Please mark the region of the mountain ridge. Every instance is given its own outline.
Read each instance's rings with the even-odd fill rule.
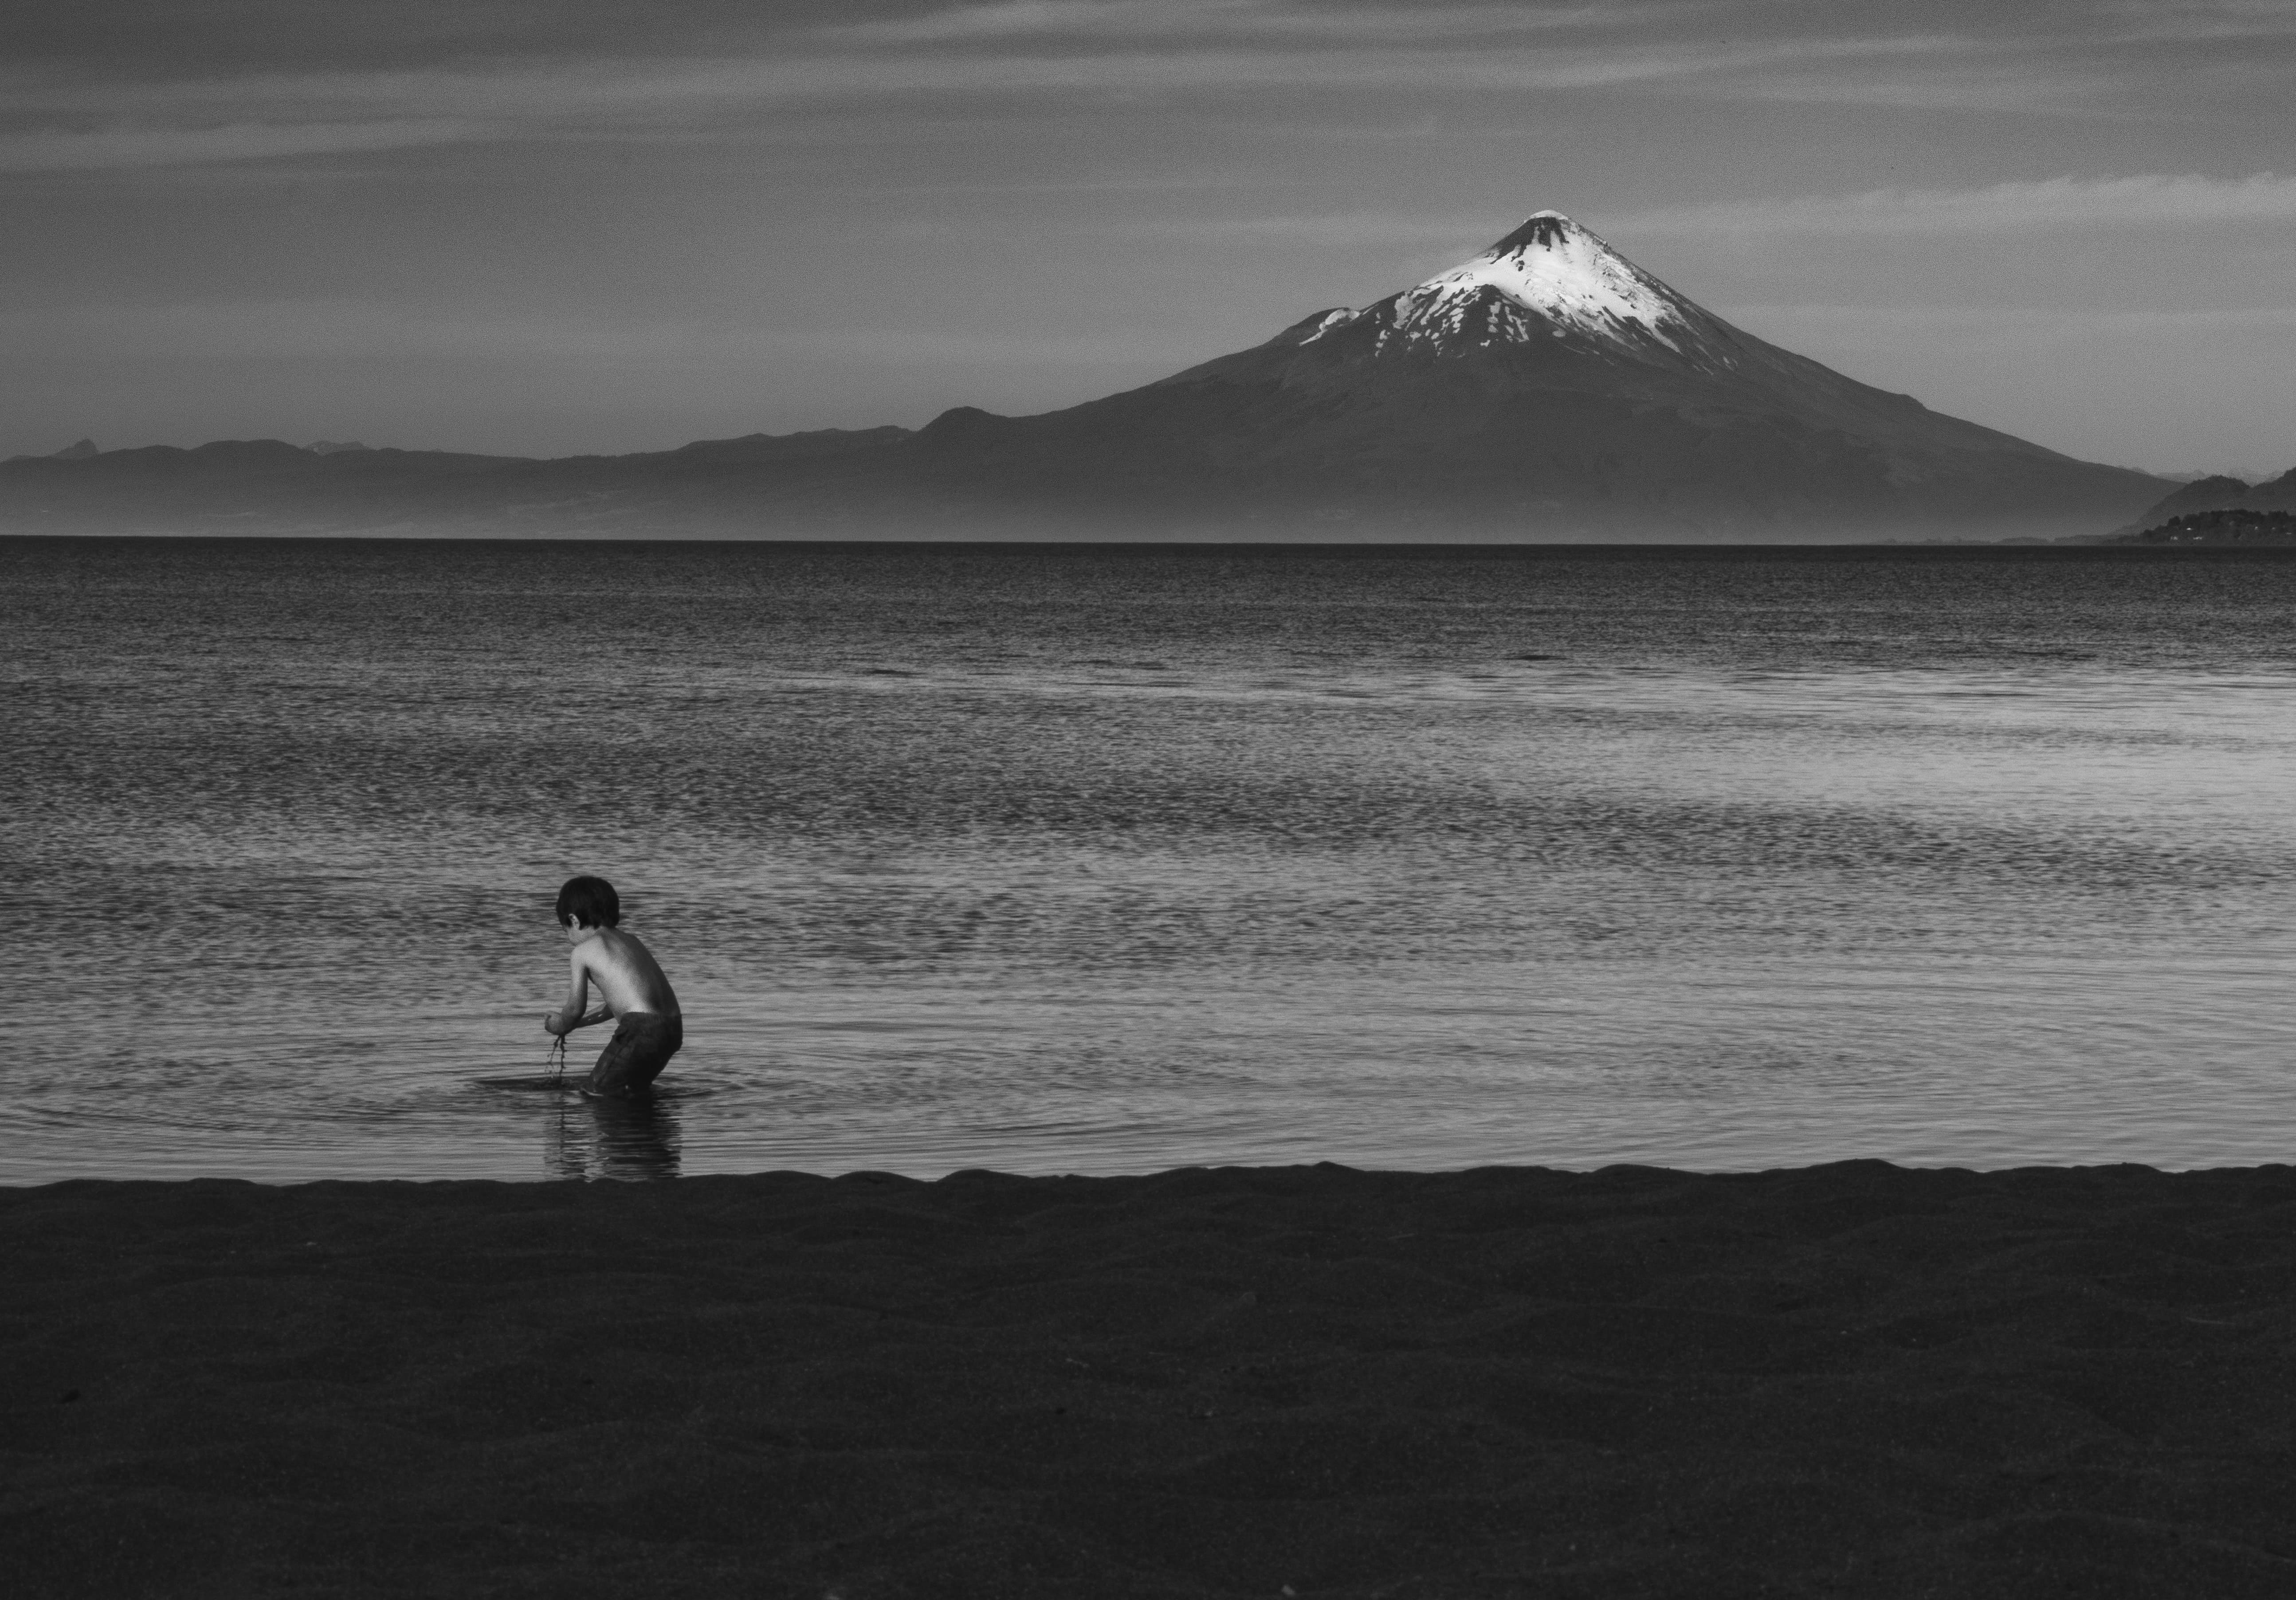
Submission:
[[[2296,512],[2296,468],[2253,484],[2231,475],[2210,475],[2180,486],[2112,535],[2117,539],[2132,539],[2183,517],[2218,512],[2245,512],[2259,513]]]
[[[1726,540],[2100,535],[2176,487],[2142,472],[2080,461],[1864,383],[1740,330],[1637,267],[1569,217],[1542,210],[1466,262],[1364,306],[1314,312],[1261,342],[1134,389],[1031,417],[954,406],[916,431],[890,427],[696,441],[674,450],[547,461],[374,449],[317,455],[271,440],[201,447],[184,463],[137,451],[0,463],[0,526],[124,518],[308,527],[321,532],[426,521],[458,530],[744,533],[777,537],[1026,537]]]

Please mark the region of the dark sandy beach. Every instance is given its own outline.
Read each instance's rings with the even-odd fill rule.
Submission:
[[[0,1592],[20,1596],[428,1594],[879,1596],[2274,1595],[2296,1594],[2296,1170],[1922,1171],[1858,1163],[1751,1176],[1490,1169],[1431,1176],[1317,1169],[1188,1170],[1136,1179],[705,1177],[654,1185],[85,1183],[2,1191]]]

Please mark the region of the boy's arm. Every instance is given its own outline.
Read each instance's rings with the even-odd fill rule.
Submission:
[[[546,1015],[542,1022],[546,1032],[560,1035],[607,1020],[612,1013],[604,1003],[586,1012],[588,973],[579,951],[570,956],[570,985],[566,1000],[558,1010]]]

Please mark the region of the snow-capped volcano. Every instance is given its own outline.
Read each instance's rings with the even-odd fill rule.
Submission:
[[[1616,252],[1599,237],[1556,211],[1544,210],[1475,258],[1360,311],[1328,314],[1303,344],[1366,320],[1378,324],[1377,349],[1402,346],[1446,349],[1554,338],[1580,340],[1639,350],[1656,343],[1685,357],[1710,341],[1700,323],[1711,323],[1698,308]],[[1726,361],[1724,352],[1698,350]]]
[[[1133,390],[1037,417],[1002,419],[971,410],[944,414],[919,436],[939,477],[986,495],[1126,505],[1145,514],[1477,531],[1478,537],[1820,537],[2100,530],[2161,493],[2144,474],[2079,462],[1858,382],[1730,325],[1558,212],[1541,209],[1475,258],[1362,308],[1319,311],[1259,344]]]
[[[1136,389],[1040,415],[1007,418],[959,406],[925,426],[709,441],[660,455],[530,463],[389,451],[308,452],[274,440],[0,463],[0,532],[104,528],[179,531],[202,516],[235,533],[266,514],[283,529],[421,525],[426,519],[486,532],[562,515],[585,534],[609,527],[848,537],[851,534],[1238,538],[1809,540],[2105,533],[2173,487],[2138,472],[2076,460],[1866,384],[1729,325],[1559,213],[1541,210],[1474,258],[1362,308],[1315,313],[1259,343]]]

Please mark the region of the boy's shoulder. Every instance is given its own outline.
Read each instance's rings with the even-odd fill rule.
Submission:
[[[594,960],[617,960],[625,958],[632,952],[644,953],[645,947],[635,935],[616,928],[600,928],[594,937],[575,947],[578,955],[586,953]]]

